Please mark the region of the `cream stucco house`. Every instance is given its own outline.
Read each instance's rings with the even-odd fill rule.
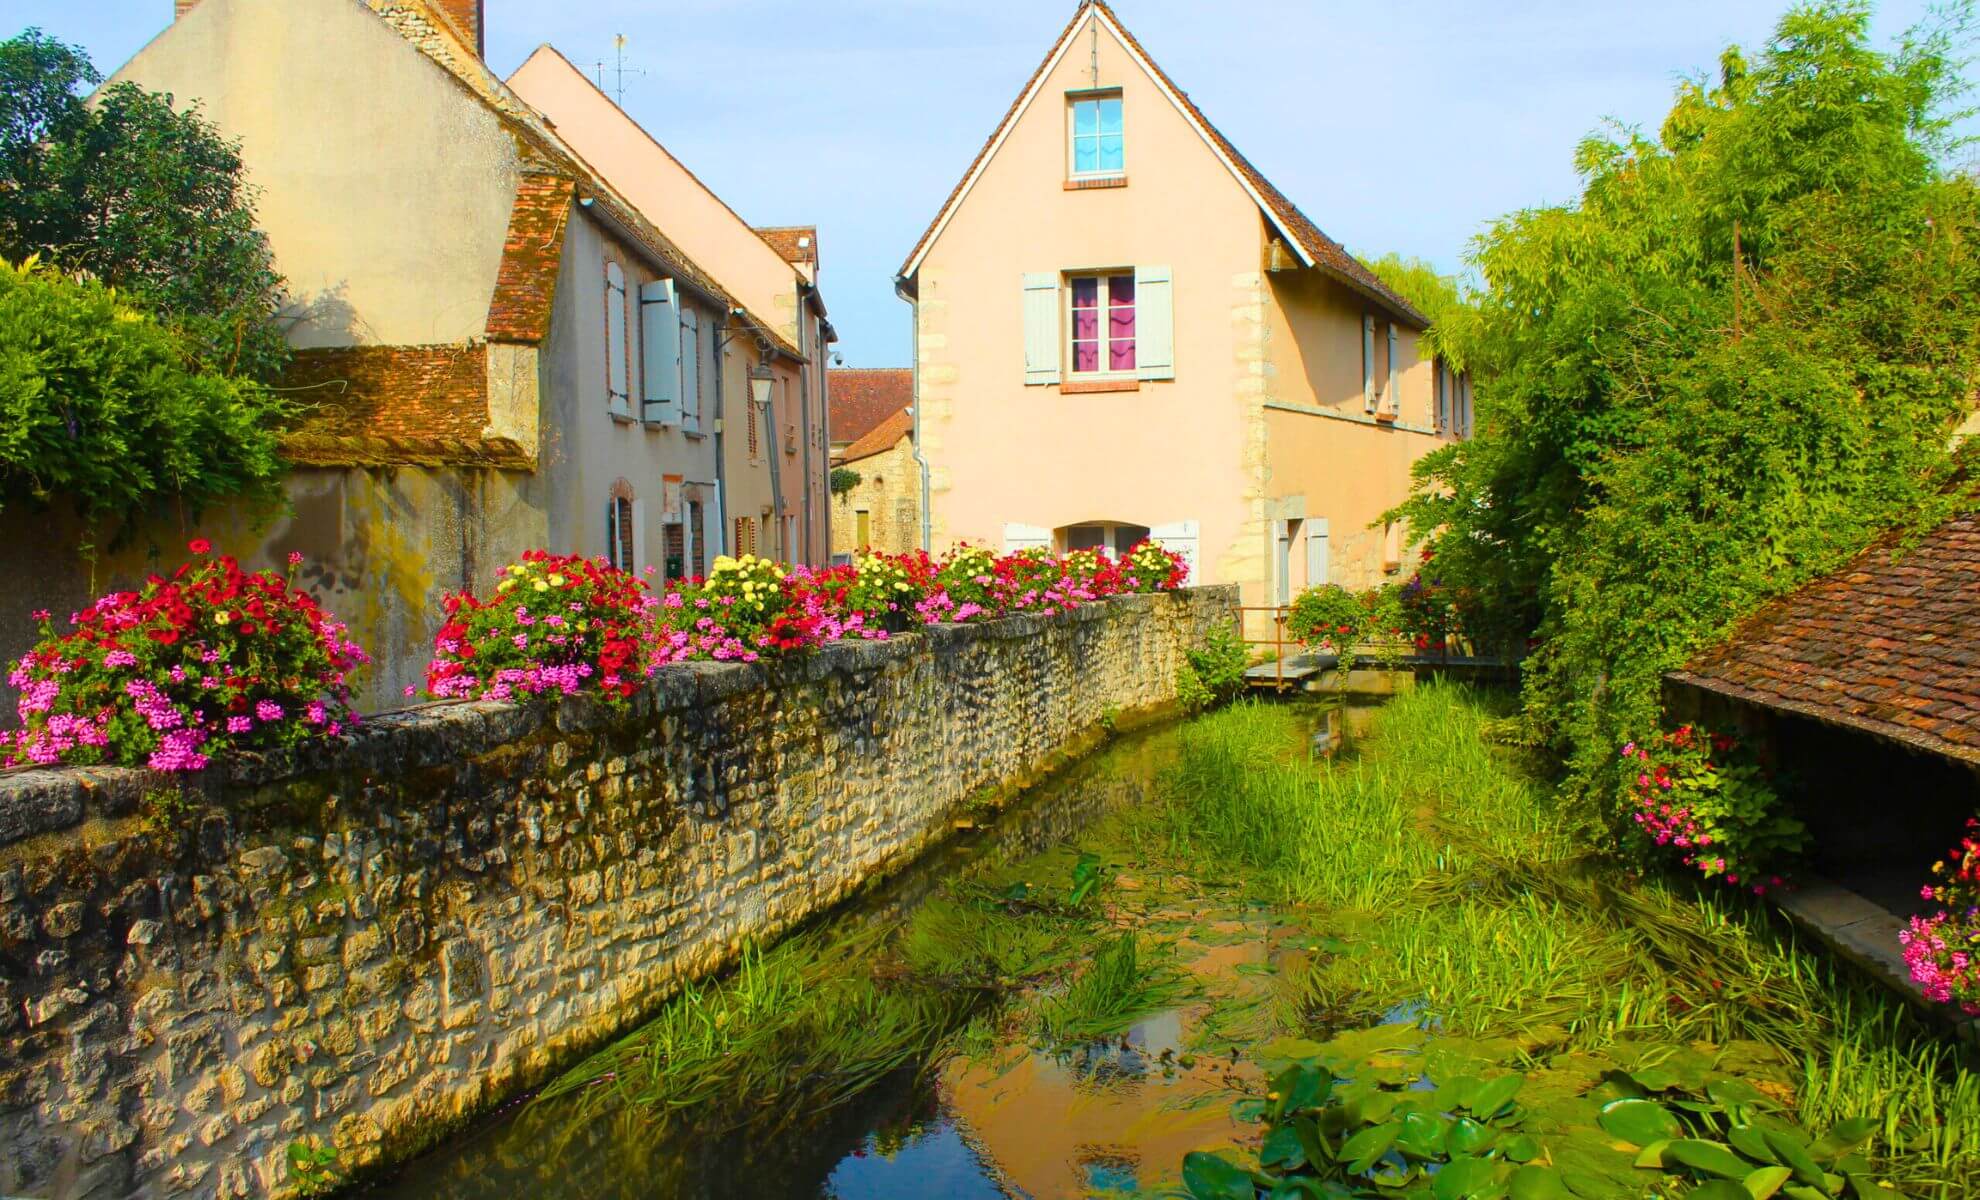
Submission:
[[[819,563],[829,557],[829,534],[826,348],[835,337],[818,287],[819,253],[817,229],[810,227],[753,228],[556,49],[540,47],[507,81],[516,94],[550,120],[561,138],[639,209],[663,220],[668,235],[753,313],[760,313],[800,355],[781,354],[766,338],[730,338],[721,349],[723,372],[741,378],[761,364],[773,371],[770,414],[750,408],[727,422],[724,448],[733,544],[790,563]]]
[[[45,569],[85,538],[53,521],[0,540],[0,570],[33,560],[46,588],[0,602],[0,651],[16,656],[31,638],[30,607],[72,611],[89,591],[128,583],[159,562],[178,562],[186,534],[200,532],[252,564],[280,564],[292,550],[307,556],[306,583],[353,627],[376,660],[364,701],[381,707],[421,680],[444,594],[465,587],[484,589],[495,569],[530,547],[580,553],[669,576],[701,574],[716,555],[736,547],[823,561],[828,556],[823,415],[808,454],[800,421],[810,394],[822,412],[823,306],[803,268],[752,234],[775,288],[747,279],[733,292],[658,222],[677,211],[620,187],[482,63],[483,0],[177,0],[175,20],[112,77],[171,95],[238,142],[258,214],[287,285],[295,361],[288,384],[312,409],[283,445],[292,466],[286,510],[209,512],[184,528],[147,530],[130,546],[68,574]],[[751,404],[750,370],[763,363],[776,375],[775,417]],[[781,506],[770,482],[780,462],[797,465]]]
[[[1150,534],[1188,556],[1199,581],[1240,584],[1246,605],[1283,603],[1309,582],[1368,585],[1399,569],[1401,531],[1370,526],[1407,493],[1411,464],[1469,426],[1468,385],[1418,352],[1425,319],[1301,213],[1211,123],[1100,0],[1083,3],[902,265],[896,287],[912,308],[915,331],[915,404],[934,548],[961,541],[997,546],[1116,547]]]

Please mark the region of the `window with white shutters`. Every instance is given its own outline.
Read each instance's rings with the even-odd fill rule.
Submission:
[[[605,274],[606,373],[609,411],[616,415],[630,416],[630,370],[627,325],[628,318],[626,281],[623,270],[616,261],[607,261]]]

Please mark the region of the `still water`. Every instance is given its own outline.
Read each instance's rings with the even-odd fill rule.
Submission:
[[[1244,1139],[1227,1112],[1250,1068],[1238,1054],[1211,1049],[1219,1036],[1231,1045],[1230,1012],[1260,999],[1275,965],[1300,955],[1302,932],[1269,910],[1196,888],[1191,903],[1176,904],[1174,891],[1124,875],[1111,881],[1115,919],[1172,945],[1176,962],[1203,985],[1191,1001],[1141,1020],[1121,1034],[1068,1046],[1039,1046],[1020,1039],[896,1072],[849,1103],[816,1115],[767,1113],[763,1129],[708,1135],[675,1126],[660,1128],[641,1110],[579,1111],[578,1097],[520,1102],[367,1192],[380,1200],[869,1200],[1109,1197],[1159,1194],[1174,1188],[1184,1153]],[[947,881],[990,863],[1007,864],[1057,852],[1123,805],[1147,803],[1165,765],[1173,761],[1179,725],[1131,734],[1047,781],[905,872],[825,919],[835,924],[898,927]],[[1337,710],[1314,709],[1315,754],[1336,750],[1349,731]]]

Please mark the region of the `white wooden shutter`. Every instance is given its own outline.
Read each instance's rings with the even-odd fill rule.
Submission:
[[[1387,379],[1385,396],[1389,412],[1400,417],[1400,398],[1397,385],[1398,373],[1398,337],[1395,322],[1387,322]]]
[[[622,268],[615,262],[608,262],[606,268],[607,371],[609,407],[614,412],[630,416],[628,372],[627,314],[626,291]]]
[[[1374,317],[1370,314],[1364,314],[1362,355],[1363,359],[1363,395],[1365,412],[1373,413],[1376,408],[1374,362]]]
[[[713,497],[712,501],[703,505],[703,529],[694,531],[694,536],[701,538],[707,552],[704,562],[712,563],[713,559],[724,553],[741,554],[742,547],[730,547],[724,550],[723,543],[724,517],[721,502],[721,491],[712,488],[707,491]]]
[[[1326,518],[1307,518],[1305,522],[1306,550],[1306,586],[1310,588],[1320,586],[1329,582],[1329,524]]]
[[[699,314],[697,310],[681,305],[681,426],[684,431],[699,432],[701,410],[700,395],[701,348]]]
[[[677,295],[673,279],[664,279],[642,285],[640,292],[642,351],[642,420],[672,426],[680,422],[680,326]]]
[[[1195,519],[1156,526],[1150,529],[1149,538],[1164,549],[1179,554],[1188,570],[1187,584],[1200,583],[1198,563],[1199,524]]]
[[[1051,531],[1044,528],[1015,523],[1007,523],[1004,528],[1004,552],[1008,554],[1023,550],[1037,548],[1050,548],[1052,537]]]
[[[1060,382],[1059,309],[1059,282],[1056,273],[1027,273],[1023,278],[1025,381],[1027,385],[1048,385]]]
[[[1166,380],[1174,377],[1173,284],[1171,268],[1167,266],[1137,267],[1135,277],[1136,363],[1139,378],[1145,380]]]

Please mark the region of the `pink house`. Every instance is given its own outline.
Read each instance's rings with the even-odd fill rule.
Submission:
[[[1470,428],[1468,383],[1418,351],[1426,319],[1303,214],[1218,131],[1100,0],[1086,0],[900,267],[896,290],[913,308],[919,450],[932,548],[963,541],[994,546],[1125,547],[1148,535],[1186,554],[1199,581],[1240,583],[1246,604],[1283,603],[1308,583],[1371,584],[1401,570],[1401,533],[1378,519],[1407,493],[1412,463]]]

